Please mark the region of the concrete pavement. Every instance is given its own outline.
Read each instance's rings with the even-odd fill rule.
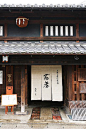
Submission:
[[[27,107],[26,110],[28,113],[27,115],[16,115],[14,114],[13,116],[11,112],[8,112],[8,115],[5,115],[5,110],[4,108],[0,108],[0,129],[49,129],[47,128],[52,129],[86,129],[86,121],[76,121],[70,120],[65,112],[65,110],[60,108],[59,109],[62,119],[63,120],[54,120],[47,117],[47,119],[33,120],[29,119],[31,118],[31,115],[33,107]],[[41,116],[42,118],[42,113],[44,118],[44,108],[42,108],[41,111],[42,111]],[[15,111],[20,111],[20,108],[16,108]],[[48,111],[48,108],[45,108],[45,110],[47,109]],[[46,113],[48,116],[47,112]],[[49,109],[50,111],[50,108]]]

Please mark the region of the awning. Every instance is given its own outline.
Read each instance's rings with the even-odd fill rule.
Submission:
[[[2,40],[0,43],[0,55],[9,55],[13,54],[11,55],[19,54],[17,55],[26,54],[32,54],[36,55],[37,54],[54,55],[54,54],[57,55],[74,55],[72,54],[79,55],[85,55],[86,53],[86,42],[78,42],[80,43],[70,41],[66,42],[62,41],[63,42],[52,41],[54,42],[49,41],[43,42],[28,42],[24,41],[20,42],[19,41],[13,42],[9,41],[11,42],[4,43]]]

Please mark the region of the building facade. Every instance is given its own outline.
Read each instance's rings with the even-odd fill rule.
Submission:
[[[32,5],[10,5],[12,6],[6,5],[1,5],[0,8],[0,95],[6,94],[6,90],[7,86],[9,87],[13,86],[13,94],[17,94],[18,100],[18,104],[21,104],[22,110],[23,112],[25,109],[25,105],[29,105],[29,102],[34,101],[51,101],[51,105],[55,101],[58,105],[62,105],[70,107],[74,107],[74,102],[76,103],[75,105],[85,102],[86,98],[86,77],[85,79],[86,73],[86,34],[86,9],[85,5],[63,5],[65,6],[57,5],[53,5],[47,6],[43,4],[40,6],[36,5],[30,6]],[[27,20],[28,24],[24,27],[26,20]],[[83,109],[83,103],[82,106]]]

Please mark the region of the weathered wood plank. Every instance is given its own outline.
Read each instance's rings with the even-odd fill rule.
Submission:
[[[71,41],[72,39],[72,41],[77,40],[79,40],[79,38],[73,37],[0,37],[0,41],[6,40],[9,41],[7,40],[11,41],[15,40],[13,41],[21,41],[19,40],[23,41],[27,41],[30,40],[37,41],[42,40],[40,41],[44,40],[48,40],[46,41],[51,40],[59,40],[57,41],[62,40],[67,40]]]

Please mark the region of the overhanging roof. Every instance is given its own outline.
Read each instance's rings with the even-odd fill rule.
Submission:
[[[14,55],[18,54],[19,55],[24,54],[28,55],[32,54],[35,55],[39,54],[37,55],[41,54],[40,55],[46,54],[44,55],[55,55],[53,54],[58,55],[74,55],[72,54],[77,55],[85,55],[86,53],[86,42],[78,42],[80,43],[70,41],[66,42],[62,41],[63,42],[52,41],[54,42],[48,41],[40,43],[42,42],[25,42],[27,41],[18,42],[20,41],[12,42],[13,41],[5,43],[2,40],[0,43],[0,55]]]
[[[15,5],[17,4],[8,5],[10,4],[3,4],[5,5],[0,5],[0,8],[4,8],[2,9],[9,8],[20,8],[24,9],[24,8],[29,9],[33,8],[31,9],[47,9],[45,8],[49,9],[53,8],[54,9],[86,9],[86,4],[81,4],[77,5],[73,4],[63,4],[65,5],[58,4],[54,5],[52,4],[48,5],[44,4],[40,5],[35,4],[33,5],[29,4],[25,5],[21,4]]]

